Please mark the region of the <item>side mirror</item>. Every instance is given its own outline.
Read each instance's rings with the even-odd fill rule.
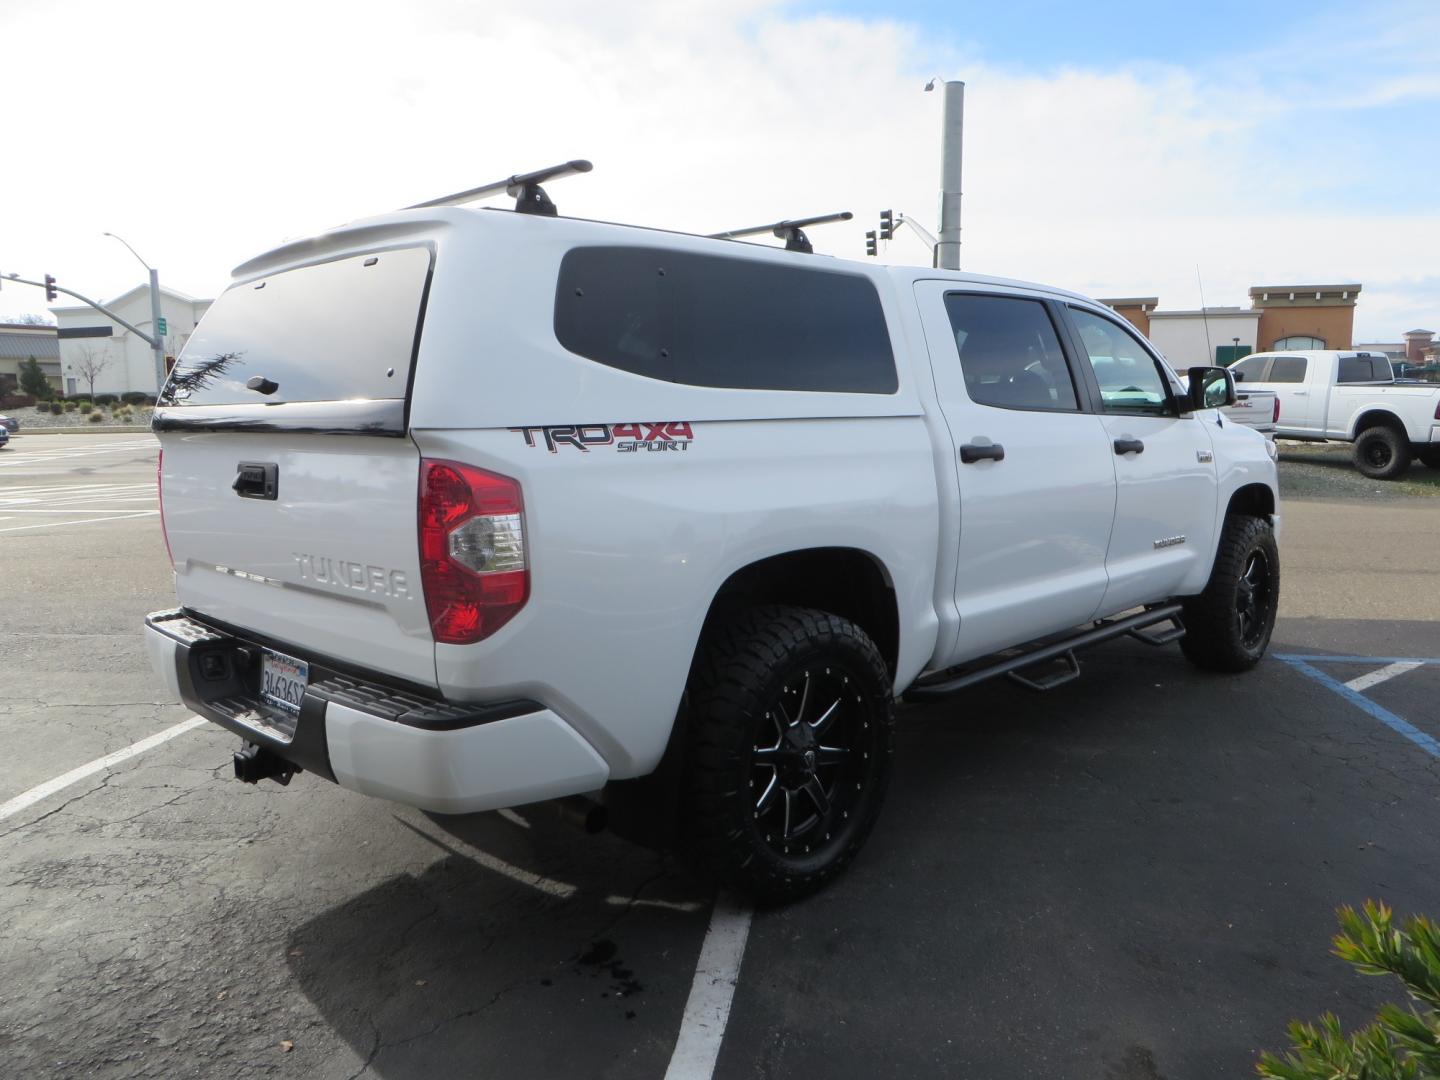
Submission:
[[[1237,370],[1232,370],[1232,372],[1234,379],[1237,383],[1245,381],[1245,373]]]
[[[1226,367],[1190,367],[1188,374],[1189,385],[1185,411],[1190,412],[1233,405],[1237,399],[1234,373]]]

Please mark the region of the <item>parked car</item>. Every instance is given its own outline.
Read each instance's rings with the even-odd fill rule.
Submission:
[[[1366,477],[1386,480],[1399,478],[1416,458],[1431,468],[1440,468],[1440,385],[1396,382],[1389,358],[1380,353],[1332,350],[1256,353],[1230,365],[1242,390],[1259,389],[1273,391],[1279,396],[1278,437],[1314,441],[1343,441],[1353,443],[1353,462]]]
[[[0,415],[0,428],[3,428],[8,434],[12,434],[18,431],[20,426],[20,421],[16,418],[6,415]]]
[[[1057,288],[941,270],[874,266],[732,241],[535,214],[447,207],[410,210],[354,223],[245,262],[187,342],[156,412],[162,520],[180,606],[146,619],[146,645],[158,674],[192,710],[241,736],[236,776],[288,780],[302,768],[353,790],[443,813],[466,813],[585,793],[644,806],[710,872],[770,901],[796,897],[828,881],[857,853],[876,819],[890,778],[894,700],[939,700],[999,674],[1045,690],[1080,674],[1075,649],[1128,633],[1157,646],[1174,640],[1199,667],[1236,673],[1256,665],[1269,643],[1279,592],[1277,475],[1271,447],[1255,431],[1217,418],[1235,392],[1225,368],[1191,368],[1189,390],[1132,328],[1099,303]]]
[[[1272,441],[1275,437],[1279,412],[1279,398],[1274,392],[1245,387],[1242,383],[1236,385],[1236,402],[1219,410],[1223,416],[1256,431]],[[1182,374],[1181,382],[1186,384],[1187,380]]]
[[[0,448],[3,448],[7,446],[11,436],[8,428],[3,425],[0,425]]]

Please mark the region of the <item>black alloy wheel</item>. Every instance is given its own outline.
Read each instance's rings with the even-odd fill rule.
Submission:
[[[1352,459],[1359,472],[1372,479],[1391,480],[1400,478],[1408,469],[1412,460],[1412,449],[1404,433],[1391,426],[1371,426],[1358,434],[1352,450]]]
[[[798,607],[764,606],[741,611],[709,627],[690,678],[683,825],[690,852],[703,871],[765,903],[789,902],[816,890],[840,873],[861,849],[882,805],[891,768],[894,679],[874,642],[855,623],[830,613]]]
[[[1237,627],[1242,645],[1247,649],[1254,649],[1269,631],[1267,613],[1270,609],[1271,572],[1267,552],[1262,548],[1257,548],[1251,552],[1237,583],[1236,596]]]
[[[1181,652],[1195,665],[1208,670],[1233,673],[1249,670],[1264,656],[1273,631],[1278,608],[1280,581],[1279,551],[1271,521],[1264,517],[1231,513],[1225,519],[1209,581],[1201,594],[1183,598],[1182,619],[1187,631],[1180,641]]]
[[[1393,458],[1393,451],[1387,442],[1379,439],[1371,439],[1362,447],[1365,463],[1375,470],[1382,470],[1389,466]]]
[[[851,685],[852,677],[844,667],[834,665],[803,670],[783,684],[773,705],[761,718],[753,752],[749,786],[754,799],[754,826],[776,854],[806,853],[832,839],[838,827],[848,820],[863,786],[866,737],[870,722],[860,707],[863,700]]]

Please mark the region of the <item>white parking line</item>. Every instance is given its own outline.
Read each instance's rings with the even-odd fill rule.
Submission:
[[[680,1032],[664,1080],[709,1080],[713,1075],[726,1026],[752,920],[753,909],[736,899],[722,893],[716,900],[682,1019]]]
[[[32,788],[0,805],[0,821],[17,814],[38,802],[96,773],[144,752],[206,723],[204,718],[196,716],[105,756],[92,761]]]
[[[94,445],[37,449],[27,446],[23,451],[12,447],[13,457],[9,451],[0,460],[0,468],[18,468],[32,465],[49,463],[93,456],[98,456],[137,450],[144,448],[158,448],[158,443],[152,440],[109,443],[103,446]]]
[[[158,510],[148,510],[137,512],[126,512],[107,517],[86,519],[78,521],[63,521],[21,526],[12,526],[0,529],[0,533],[5,533],[69,525],[79,525],[91,523],[110,521],[119,521],[158,514]]]
[[[1344,685],[1350,689],[1358,692],[1363,691],[1404,673],[1424,665],[1420,662],[1397,661],[1377,670],[1348,681]]]

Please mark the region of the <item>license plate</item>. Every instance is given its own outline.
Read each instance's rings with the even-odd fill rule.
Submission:
[[[308,683],[308,663],[270,650],[263,650],[262,655],[260,690],[261,698],[268,703],[293,713],[299,713],[305,688]]]

